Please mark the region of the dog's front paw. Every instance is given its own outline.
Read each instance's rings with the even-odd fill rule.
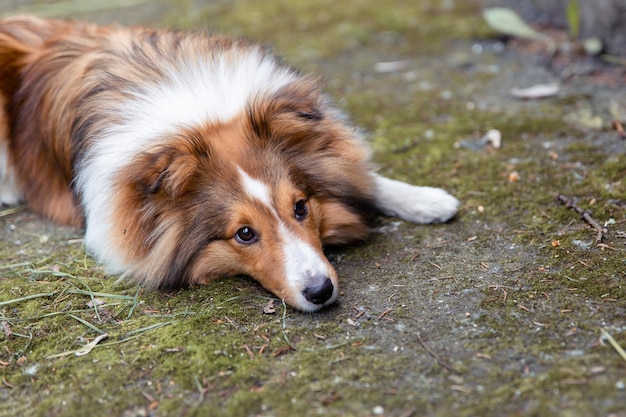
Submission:
[[[387,215],[400,217],[405,220],[417,223],[437,223],[449,221],[457,212],[460,203],[456,198],[440,188],[415,186],[376,175],[376,203],[379,209]]]
[[[445,222],[454,217],[457,212],[459,205],[459,201],[454,197],[442,189],[430,187],[423,187],[411,186],[412,189],[407,192],[404,201],[399,209],[398,216],[406,220],[418,223],[438,223]]]

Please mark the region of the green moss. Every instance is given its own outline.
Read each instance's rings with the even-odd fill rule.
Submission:
[[[313,60],[334,58],[366,46],[376,49],[393,49],[395,53],[433,52],[441,49],[443,40],[440,34],[445,29],[450,38],[470,36],[485,32],[484,26],[479,24],[479,17],[471,12],[476,10],[475,5],[462,3],[451,9],[458,14],[466,14],[467,19],[457,21],[455,25],[449,25],[449,10],[444,9],[436,2],[410,2],[391,0],[384,5],[363,0],[340,3],[324,0],[320,2],[294,2],[282,0],[262,3],[251,1],[240,1],[208,8],[190,23],[186,16],[182,23],[203,26],[208,23],[223,33],[238,35],[271,43],[280,53],[284,53],[297,63],[307,65]],[[173,18],[170,23],[177,21]]]

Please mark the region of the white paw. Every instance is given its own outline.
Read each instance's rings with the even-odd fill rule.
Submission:
[[[402,218],[402,219],[418,223],[436,223],[448,221],[456,214],[459,205],[459,201],[442,189],[430,187],[423,187],[411,186],[411,190],[407,190],[401,201],[396,208],[397,216]]]
[[[416,186],[375,175],[376,187],[376,205],[385,214],[399,217],[405,220],[417,223],[436,223],[448,221],[456,214],[459,206],[459,201],[442,189],[432,187]]]

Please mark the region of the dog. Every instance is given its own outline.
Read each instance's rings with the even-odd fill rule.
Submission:
[[[372,214],[379,213],[417,223],[446,222],[455,216],[460,202],[442,189],[409,185],[376,174],[364,142],[323,94],[317,77],[294,70],[259,45],[205,33],[121,27],[19,16],[0,20],[0,203],[7,206],[24,200],[34,212],[59,223],[85,228],[85,248],[112,273],[149,288],[167,289],[205,283],[217,277],[248,275],[288,304],[304,312],[313,312],[336,301],[338,294],[337,274],[323,252],[326,245],[343,245],[365,240],[370,232]]]

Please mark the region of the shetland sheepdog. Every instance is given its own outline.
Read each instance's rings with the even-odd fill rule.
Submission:
[[[338,295],[337,274],[323,252],[324,245],[340,245],[363,240],[369,235],[371,214],[376,212],[418,223],[446,222],[455,215],[459,201],[439,188],[414,186],[377,175],[369,162],[368,149],[320,90],[317,78],[294,70],[257,45],[204,33],[127,28],[20,16],[0,20],[0,203],[7,206],[24,200],[33,211],[56,222],[85,228],[85,247],[111,272],[150,288],[166,289],[207,282],[219,276],[249,275],[293,308],[313,312],[335,301]]]

